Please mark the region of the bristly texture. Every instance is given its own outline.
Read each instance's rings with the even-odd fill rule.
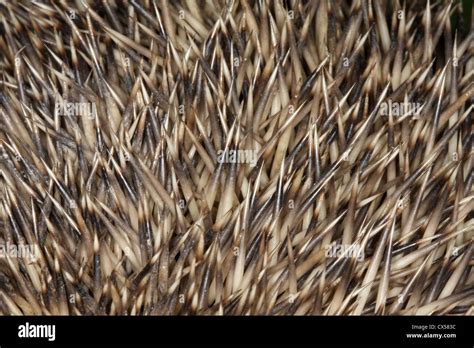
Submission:
[[[263,314],[270,315],[427,314],[474,315],[474,224],[473,157],[474,31],[461,22],[454,28],[451,17],[464,18],[460,1],[202,0],[0,1],[0,314],[134,314]]]

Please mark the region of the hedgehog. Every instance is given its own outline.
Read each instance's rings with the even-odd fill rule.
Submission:
[[[459,1],[287,0],[146,0],[0,1],[0,314],[5,315],[474,315],[474,220],[473,159],[474,31],[471,26],[472,10]]]

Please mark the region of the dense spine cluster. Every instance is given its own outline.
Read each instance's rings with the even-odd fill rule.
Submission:
[[[0,245],[0,314],[143,314],[147,315],[198,314],[334,315],[361,314],[474,314],[474,220],[473,159],[474,33],[459,1],[295,0],[188,0],[18,1],[0,0]],[[28,255],[18,255],[19,248],[27,246]]]

